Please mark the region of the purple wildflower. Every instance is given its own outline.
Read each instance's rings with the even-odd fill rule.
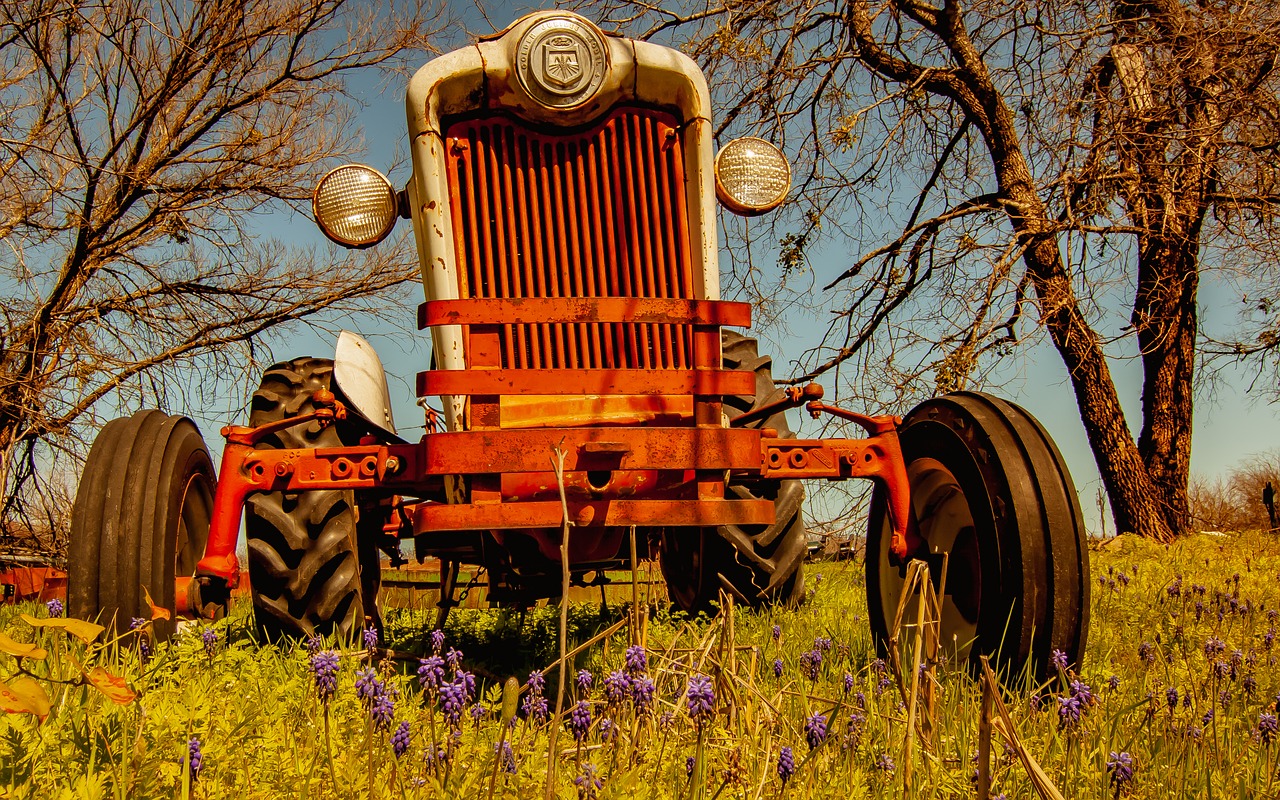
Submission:
[[[137,631],[145,627],[148,621],[144,618],[140,617],[135,617],[131,619],[129,627],[130,631]]]
[[[692,777],[696,764],[696,758],[690,755],[686,760],[686,777]]]
[[[794,774],[795,770],[794,754],[792,748],[788,746],[784,746],[780,748],[777,766],[777,773],[784,786],[791,778]]]
[[[819,637],[814,640],[813,650],[823,653],[827,653],[832,649],[833,643],[830,638],[823,637]]]
[[[1113,691],[1119,688],[1121,680],[1117,674],[1111,674],[1107,682],[1108,689]]]
[[[779,658],[775,658],[773,662],[773,672],[776,678],[780,678],[783,673],[783,661]]]
[[[851,713],[846,727],[846,731],[842,746],[845,750],[857,748],[861,738],[865,722],[865,717],[860,713],[855,711]]]
[[[579,701],[570,712],[568,716],[568,726],[576,741],[580,743],[585,739],[590,727],[592,719],[589,704],[585,701]]]
[[[886,676],[881,678],[877,685],[876,692],[877,697],[881,696],[893,683],[893,681],[890,677]]]
[[[60,599],[56,598],[50,600],[46,603],[47,615],[52,618],[62,617],[64,612],[64,604]]]
[[[600,737],[602,742],[609,742],[614,740],[617,735],[617,728],[611,719],[606,718],[602,718],[600,724]]]
[[[633,674],[644,672],[647,668],[647,655],[643,646],[639,645],[632,645],[626,649],[624,659],[626,671]]]
[[[543,695],[526,695],[522,705],[522,709],[526,717],[538,724],[542,724],[546,722],[549,717],[548,701]]]
[[[1261,741],[1264,746],[1268,746],[1277,738],[1277,734],[1280,734],[1280,719],[1273,713],[1263,712],[1260,716],[1257,726],[1258,733]]]
[[[355,685],[358,698],[368,706],[383,693],[383,687],[374,668],[368,667],[358,670]]]
[[[865,710],[866,706],[866,698],[864,692],[857,692],[854,696],[854,701],[858,708]]]
[[[619,703],[625,700],[630,691],[630,680],[626,673],[616,670],[611,672],[605,677],[603,687],[607,701],[611,703]]]
[[[217,631],[212,628],[205,628],[201,633],[200,637],[205,650],[206,654],[211,657],[215,654],[217,644],[219,637]]]
[[[896,767],[894,762],[887,752],[882,752],[873,764],[874,768],[885,773],[890,775],[894,772]]]
[[[1216,637],[1211,637],[1205,641],[1204,650],[1207,657],[1212,658],[1226,651],[1226,645],[1222,640]]]
[[[429,636],[433,654],[439,654],[444,644],[445,636],[442,630],[436,629],[431,632]]]
[[[407,721],[401,721],[392,737],[391,742],[394,755],[398,758],[402,756],[409,748],[411,741],[411,724]]]
[[[499,744],[495,744],[494,749],[499,762],[500,769],[508,774],[515,774],[517,770],[514,753],[510,741],[504,740]]]
[[[459,669],[463,655],[461,651],[453,648],[450,648],[446,654],[445,659],[449,669],[455,672]]]
[[[1221,680],[1229,677],[1231,673],[1231,667],[1227,662],[1220,660],[1215,660],[1210,667],[1215,677]]]
[[[772,627],[772,638],[775,642],[779,641],[781,636],[782,630],[780,625],[774,624]]]
[[[816,649],[812,649],[801,654],[800,659],[801,669],[802,673],[812,681],[817,681],[822,663],[822,653]]]
[[[532,694],[542,694],[545,687],[545,679],[541,670],[535,670],[528,675],[527,686]]]
[[[438,692],[445,678],[444,660],[439,655],[433,655],[420,659],[417,673],[419,683],[423,690],[432,693]]]
[[[844,692],[847,694],[854,686],[854,676],[850,673],[846,672],[843,681]]]
[[[440,685],[440,691],[442,703],[442,710],[445,717],[451,727],[458,728],[462,712],[467,702],[467,695],[465,683],[457,680]]]
[[[337,686],[337,674],[339,666],[339,656],[337,652],[331,650],[315,652],[310,658],[309,666],[313,676],[317,694],[320,700],[326,703],[335,695]]]
[[[603,786],[603,779],[598,776],[596,768],[588,763],[583,765],[583,771],[575,780],[580,800],[596,800],[599,791]]]
[[[389,729],[394,718],[395,702],[390,693],[384,690],[377,695],[369,709],[370,717],[376,730],[385,731]]]
[[[1064,672],[1068,666],[1068,661],[1066,653],[1058,649],[1053,649],[1050,660],[1053,667]]]
[[[709,677],[701,675],[694,675],[689,678],[687,689],[687,707],[691,718],[699,724],[713,713],[715,698],[713,684]]]
[[[1147,665],[1152,665],[1155,661],[1154,647],[1151,643],[1144,641],[1138,646],[1138,656],[1140,661]]]
[[[887,663],[882,658],[876,658],[871,663],[872,671],[879,675],[883,675],[887,669]]]
[[[577,672],[575,680],[577,686],[580,692],[585,694],[591,689],[594,683],[593,673],[586,669],[582,669]]]
[[[1116,752],[1112,751],[1109,755],[1107,763],[1107,771],[1110,777],[1110,781],[1117,793],[1126,785],[1132,781],[1134,772],[1134,761],[1131,755],[1126,752]]]
[[[202,769],[203,763],[202,745],[199,739],[193,736],[189,739],[188,746],[188,763],[192,782],[197,780]]]
[[[478,728],[483,718],[489,713],[489,708],[482,704],[477,703],[471,707],[469,714]]]
[[[1080,699],[1074,696],[1058,697],[1060,724],[1070,727],[1079,722],[1083,711],[1083,705]]]
[[[1072,696],[1078,698],[1083,706],[1089,706],[1096,703],[1096,698],[1092,692],[1091,687],[1082,681],[1076,680],[1070,682],[1070,691]]]
[[[674,719],[674,713],[668,710],[669,711],[663,711],[658,720],[658,727],[663,730],[669,729]]]
[[[630,686],[631,698],[637,714],[644,716],[648,714],[652,706],[656,690],[654,683],[647,675],[642,674],[633,679]]]
[[[816,712],[806,719],[805,728],[805,732],[806,740],[809,745],[810,749],[814,749],[821,745],[826,739],[828,731],[828,722],[826,717],[820,713]]]
[[[378,630],[375,627],[371,626],[364,629],[362,633],[362,639],[365,649],[372,650],[377,647],[379,636]]]
[[[1166,698],[1168,707],[1171,712],[1175,711],[1179,701],[1179,691],[1174,687],[1169,687],[1166,691]]]

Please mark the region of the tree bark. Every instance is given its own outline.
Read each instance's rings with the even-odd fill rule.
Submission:
[[[1026,247],[1023,259],[1035,290],[1043,324],[1067,368],[1085,429],[1111,504],[1117,532],[1131,532],[1160,541],[1171,541],[1177,530],[1169,525],[1158,488],[1151,478],[1129,429],[1099,339],[1084,318],[1058,246],[1057,227],[1039,195],[1017,131],[1014,114],[993,82],[984,61],[965,28],[962,10],[956,0],[948,0],[941,10],[915,0],[902,0],[902,11],[946,42],[956,66],[948,70],[928,70],[897,58],[885,51],[873,37],[868,6],[859,0],[850,18],[862,61],[878,72],[900,82],[917,82],[956,101],[982,133],[992,161],[1005,211],[1016,235]]]

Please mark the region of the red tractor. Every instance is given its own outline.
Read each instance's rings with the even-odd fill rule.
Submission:
[[[148,410],[107,424],[90,452],[75,504],[70,555],[70,612],[123,619],[145,615],[144,587],[158,603],[192,616],[217,614],[242,576],[235,549],[243,513],[254,611],[259,628],[273,636],[352,630],[378,614],[381,552],[401,564],[401,541],[412,538],[416,557],[441,561],[441,608],[453,602],[459,564],[483,567],[490,601],[520,605],[561,594],[562,531],[569,530],[568,561],[573,582],[588,584],[657,556],[674,604],[688,611],[707,610],[724,590],[743,604],[791,603],[800,598],[806,543],[802,479],[876,480],[867,539],[868,598],[873,631],[883,643],[896,610],[908,560],[925,559],[937,581],[946,565],[942,637],[962,655],[999,652],[1008,663],[1046,662],[1054,649],[1077,661],[1085,646],[1089,582],[1082,520],[1071,478],[1047,433],[1025,410],[987,395],[960,393],[930,399],[903,418],[871,417],[823,404],[821,387],[778,388],[754,340],[730,329],[750,326],[750,305],[720,300],[715,202],[738,214],[763,214],[786,199],[791,169],[780,150],[754,137],[730,141],[714,152],[708,89],[696,64],[673,49],[610,35],[575,14],[543,11],[425,65],[408,84],[407,107],[414,175],[400,192],[375,170],[351,164],[328,173],[314,192],[314,214],[325,235],[348,248],[374,246],[402,216],[413,221],[426,296],[417,320],[432,336],[432,364],[416,380],[420,403],[438,396],[442,414],[427,408],[427,433],[414,443],[397,435],[382,363],[364,339],[343,333],[333,359],[298,358],[270,367],[253,397],[247,427],[227,426],[221,468],[216,473],[198,430],[188,419]],[[783,413],[799,406],[854,422],[867,432],[862,439],[798,440]]]

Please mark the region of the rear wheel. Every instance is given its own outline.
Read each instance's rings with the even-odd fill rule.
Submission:
[[[769,526],[729,525],[699,529],[670,529],[662,533],[660,562],[671,600],[678,608],[693,613],[710,611],[723,589],[738,602],[754,607],[797,603],[803,595],[802,563],[807,551],[807,534],[802,511],[804,491],[800,481],[761,480],[727,486],[726,498],[743,500],[766,499],[774,501],[776,522]],[[731,419],[783,397],[783,393],[772,381],[770,356],[759,356],[756,340],[731,331],[722,331],[723,364],[725,368],[752,371],[756,377],[756,392],[748,396],[725,396],[722,410]],[[781,437],[794,436],[782,411],[747,426],[776,429]]]
[[[136,617],[151,619],[144,589],[158,606],[174,611],[176,576],[193,576],[208,538],[216,480],[208,450],[195,424],[187,418],[150,410],[107,423],[95,441],[87,458],[73,508],[68,553],[68,613],[75,618],[100,619],[101,624],[123,626]],[[155,620],[153,630],[156,638],[165,639],[173,632],[174,620]]]
[[[910,485],[913,522],[928,551],[915,556],[928,562],[935,590],[940,587],[945,560],[946,584],[942,598],[941,642],[945,656],[974,662],[982,654],[991,655],[1015,675],[1029,664],[1037,677],[1047,675],[1053,650],[1063,651],[1069,663],[1078,665],[1084,653],[1089,615],[1089,578],[1084,525],[1073,484],[1060,454],[1043,428],[1023,408],[979,393],[958,393],[925,401],[906,416],[899,432]],[[907,566],[890,563],[886,492],[879,485],[873,495],[867,539],[867,596],[872,633],[883,653],[903,590]]]
[[[318,490],[297,493],[275,492],[252,495],[246,503],[245,518],[254,613],[257,625],[266,638],[336,634],[350,636],[360,629],[366,614],[378,619],[376,596],[380,579],[374,538],[362,536],[367,525],[360,523],[352,491]],[[312,394],[319,389],[332,390],[332,360],[313,358],[298,358],[269,367],[251,401],[251,427],[313,411]],[[346,442],[338,424],[323,426],[314,421],[279,430],[256,445],[262,449],[338,447],[356,442]],[[372,514],[369,523],[381,527],[381,520]]]

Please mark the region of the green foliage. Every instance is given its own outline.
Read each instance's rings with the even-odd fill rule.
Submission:
[[[466,706],[453,727],[442,699],[451,690],[419,687],[416,662],[380,661],[352,645],[339,650],[336,693],[327,700],[319,692],[307,645],[262,646],[252,640],[244,606],[212,628],[218,635],[211,645],[204,625],[191,625],[145,659],[138,634],[90,646],[61,629],[30,626],[18,614],[44,617],[43,607],[0,607],[0,628],[12,641],[0,654],[0,680],[11,684],[23,670],[49,693],[50,713],[43,723],[29,713],[0,714],[0,795],[8,797],[181,797],[214,798],[541,797],[554,760],[556,797],[848,798],[882,793],[901,796],[905,710],[893,676],[876,659],[867,627],[861,563],[811,565],[809,601],[800,609],[695,620],[657,610],[639,627],[646,641],[644,670],[626,667],[627,629],[581,652],[570,669],[592,671],[592,687],[584,691],[570,679],[565,712],[584,699],[591,716],[579,739],[567,720],[549,761],[549,722],[539,722],[526,668],[548,666],[556,653],[556,610],[462,612],[451,617],[442,651],[463,650],[462,671],[478,671],[478,717]],[[1262,534],[1184,539],[1168,549],[1124,541],[1094,553],[1093,621],[1085,667],[1052,684],[1015,688],[1004,697],[1025,746],[1067,798],[1271,796],[1277,788],[1277,742],[1259,733],[1261,715],[1273,713],[1280,686],[1275,609],[1280,608],[1280,539]],[[940,668],[933,750],[915,749],[916,796],[943,798],[972,797],[981,692],[963,667]],[[391,610],[385,633],[391,649],[429,656],[431,617]],[[997,740],[992,748],[993,791],[1014,799],[1034,797],[1023,768]],[[581,644],[627,614],[584,604],[572,609],[570,640]],[[95,665],[124,678],[138,698],[122,705],[79,678]],[[716,700],[709,717],[691,717],[686,691],[695,675],[709,676]],[[375,679],[395,707],[389,724],[379,726],[356,688]],[[609,699],[624,673],[633,687],[643,675],[655,684],[651,709],[638,708],[634,688]],[[1133,780],[1117,788],[1106,763],[1122,751],[1133,759]],[[1082,690],[1070,682],[1086,684],[1095,701],[1081,700],[1078,722],[1059,712]],[[510,708],[519,682],[524,685],[514,726],[502,725],[504,684]],[[204,759],[194,779],[187,774],[190,739],[200,741]],[[783,746],[794,752],[794,774],[783,784],[777,764]],[[409,723],[408,747],[397,757],[393,745],[400,723]],[[26,644],[47,651],[45,659],[7,655]],[[549,671],[544,695],[553,695],[556,677]],[[816,736],[815,716],[825,723],[825,737]]]

